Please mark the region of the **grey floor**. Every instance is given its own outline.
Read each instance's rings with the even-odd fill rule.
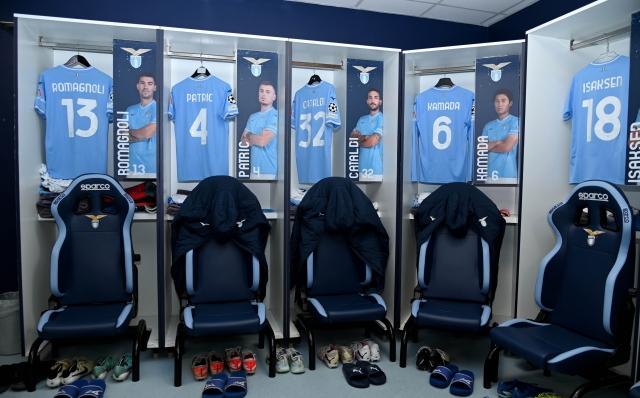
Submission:
[[[212,350],[224,352],[224,348],[241,345],[254,351],[259,360],[257,373],[248,377],[248,397],[290,397],[319,398],[348,396],[353,397],[452,397],[447,388],[441,390],[431,386],[428,380],[430,373],[416,369],[414,359],[416,352],[421,345],[440,348],[450,355],[452,363],[463,369],[471,370],[475,375],[475,386],[472,398],[497,397],[495,383],[492,389],[482,388],[483,363],[490,345],[488,337],[448,332],[421,330],[419,344],[409,343],[407,367],[401,370],[399,362],[391,363],[388,359],[388,344],[374,331],[371,338],[380,344],[383,358],[378,366],[387,374],[387,384],[380,386],[373,386],[361,390],[350,387],[344,379],[341,368],[330,369],[320,361],[316,361],[316,370],[298,374],[279,374],[273,379],[268,378],[268,370],[265,361],[268,344],[264,350],[257,350],[257,336],[240,336],[232,340],[211,339],[204,341],[187,341],[186,352],[183,361],[183,386],[178,388],[173,386],[173,358],[169,358],[166,351],[160,351],[160,358],[154,359],[151,350],[141,354],[141,381],[134,383],[129,379],[123,382],[114,381],[109,373],[105,398],[132,397],[200,397],[205,383],[195,381],[189,369],[191,359],[195,354]],[[528,370],[525,361],[518,358],[500,355],[499,380],[510,380],[514,378],[552,388],[561,396],[567,397],[578,385],[584,382],[583,378],[554,374],[550,377],[543,376],[541,370]],[[61,357],[85,356],[94,359],[101,355],[108,354],[118,357],[129,350],[130,343],[123,342],[107,345],[89,345],[61,348]],[[317,347],[331,343],[346,343],[364,338],[362,330],[351,329],[347,330],[317,330],[316,335]],[[35,398],[55,396],[57,389],[49,389],[43,381],[38,384],[35,392],[31,393],[8,390],[1,397],[27,396]],[[591,393],[588,397],[626,397],[628,391],[623,387],[614,387]],[[0,365],[24,361],[20,355],[0,356]],[[307,358],[308,348],[304,337],[301,343],[294,346]],[[399,335],[397,349],[399,361]]]

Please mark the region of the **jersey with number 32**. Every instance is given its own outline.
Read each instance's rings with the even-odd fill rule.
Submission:
[[[322,80],[318,85],[306,85],[296,92],[292,107],[292,128],[296,130],[296,159],[299,183],[315,183],[322,179],[331,176],[332,130],[341,126],[340,114],[334,86]]]
[[[450,88],[442,88],[432,87],[416,96],[414,107],[412,164],[412,181],[435,183],[466,182],[470,148],[470,133],[472,129],[472,112],[475,97],[473,92],[458,86],[454,86]]]
[[[172,89],[168,114],[175,127],[178,181],[199,181],[214,175],[229,175],[229,150],[228,145],[229,133],[228,120],[233,118],[239,113],[230,85],[214,76],[195,79],[190,77],[174,85]]]
[[[572,132],[570,166],[570,183],[580,183],[586,180],[598,179],[618,184],[624,184],[627,132],[627,116],[629,89],[629,75],[630,59],[625,56],[618,56],[610,61],[601,63],[591,63],[574,75],[563,115],[564,120],[572,119]]]
[[[81,68],[71,68],[61,65],[44,71],[40,76],[35,103],[35,110],[46,121],[45,147],[47,167],[52,178],[71,179],[86,173],[107,173],[107,155],[109,123],[112,119],[113,103],[112,104],[113,82],[111,77],[93,67]]]

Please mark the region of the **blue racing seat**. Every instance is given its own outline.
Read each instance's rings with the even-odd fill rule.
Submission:
[[[51,209],[59,230],[59,234],[51,255],[50,284],[52,295],[49,301],[50,309],[43,313],[38,324],[38,339],[32,344],[29,359],[30,365],[39,360],[38,349],[44,340],[52,341],[54,357],[58,355],[57,344],[65,339],[76,339],[80,338],[97,339],[119,335],[129,335],[133,340],[133,381],[139,381],[139,360],[140,350],[146,350],[146,341],[150,334],[143,319],[135,327],[129,326],[137,311],[137,268],[134,263],[134,256],[131,238],[131,223],[135,209],[134,201],[125,192],[118,182],[108,175],[86,174],[75,179],[66,190],[53,201]],[[30,391],[35,389],[34,379],[30,376],[27,384]]]
[[[536,320],[515,319],[502,324],[490,331],[492,348],[485,362],[484,387],[489,388],[497,379],[499,352],[505,349],[526,360],[546,373],[555,372],[572,375],[580,375],[592,381],[577,388],[571,396],[577,397],[597,388],[630,381],[627,376],[612,375],[606,369],[626,363],[629,359],[631,334],[634,311],[632,302],[635,253],[635,230],[631,208],[622,190],[604,181],[589,181],[577,185],[565,201],[554,206],[548,214],[548,220],[556,238],[556,245],[541,261],[536,284],[535,299],[541,310]]]

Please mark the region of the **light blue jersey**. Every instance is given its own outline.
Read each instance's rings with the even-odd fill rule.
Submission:
[[[360,171],[366,170],[366,174],[381,175],[383,170],[382,165],[382,140],[376,146],[366,148],[361,146],[359,149],[360,150],[359,163]],[[358,130],[362,136],[369,136],[378,133],[381,137],[383,134],[383,116],[382,112],[379,112],[373,116],[367,115],[363,116],[359,119],[355,129],[353,130]]]
[[[264,112],[256,112],[249,117],[245,130],[257,135],[262,131],[266,129],[274,132],[275,135],[265,146],[251,145],[251,173],[256,174],[270,174],[275,175],[277,171],[277,133],[278,113],[276,109],[272,107]]]
[[[296,159],[299,183],[315,183],[324,178],[332,175],[331,169],[332,130],[340,127],[341,121],[337,98],[334,87],[329,83],[323,81],[316,85],[306,85],[296,92],[292,107],[292,128],[296,130]]]
[[[618,56],[610,61],[602,63],[592,63],[581,70],[573,77],[563,116],[564,120],[572,119],[572,131],[570,165],[570,183],[576,184],[588,180],[596,179],[618,184],[624,184],[627,135],[627,120],[629,88],[629,75],[630,59],[625,56]]]
[[[61,179],[72,179],[84,173],[107,173],[108,125],[112,120],[113,104],[113,81],[111,77],[93,67],[83,68],[71,68],[61,65],[44,71],[40,76],[35,103],[35,109],[40,116],[46,120],[45,149],[47,166],[51,177]]]
[[[518,145],[517,142],[509,152],[498,152],[488,151],[488,166],[489,178],[518,178],[517,167],[517,155]],[[487,123],[483,129],[482,135],[488,137],[488,141],[492,142],[506,139],[509,134],[519,136],[519,119],[513,115],[509,115],[502,120],[495,119]]]
[[[196,79],[190,77],[174,85],[172,90],[168,115],[174,121],[175,129],[178,181],[199,181],[214,175],[229,175],[229,133],[228,120],[234,118],[239,112],[230,85],[214,76],[210,75],[206,78]]]
[[[454,86],[450,88],[440,88],[432,87],[416,96],[414,107],[412,166],[412,182],[438,183],[461,182],[467,182],[468,157],[470,134],[472,126],[472,109],[474,105],[474,93],[459,86]]]
[[[131,143],[129,148],[130,160],[130,170],[135,173],[156,173],[156,135],[153,135],[151,138]],[[152,123],[156,123],[157,114],[156,113],[156,101],[153,100],[143,108],[139,103],[126,108],[129,115],[129,126],[130,130],[140,129],[147,126]]]

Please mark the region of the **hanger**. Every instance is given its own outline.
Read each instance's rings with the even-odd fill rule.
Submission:
[[[83,68],[86,68],[91,67],[90,63],[88,62],[86,58],[79,54],[79,44],[78,47],[78,54],[71,57],[64,65],[68,67],[72,67],[79,66]]]
[[[317,83],[323,82],[322,81],[322,79],[316,73],[314,68],[314,73],[310,78],[307,84],[310,85]]]
[[[606,42],[606,51],[598,56],[594,62],[595,63],[601,62],[602,61],[608,57],[616,58],[619,55],[614,51],[609,51],[609,40],[607,37]]]
[[[210,76],[210,73],[207,68],[203,65],[202,54],[201,52],[201,59],[200,57],[201,62],[201,66],[197,68],[195,72],[190,76],[193,78],[200,78]]]
[[[444,77],[440,79],[439,80],[435,85],[436,88],[447,87],[452,87],[455,85],[454,84],[450,78],[446,77],[446,66],[445,68]]]

